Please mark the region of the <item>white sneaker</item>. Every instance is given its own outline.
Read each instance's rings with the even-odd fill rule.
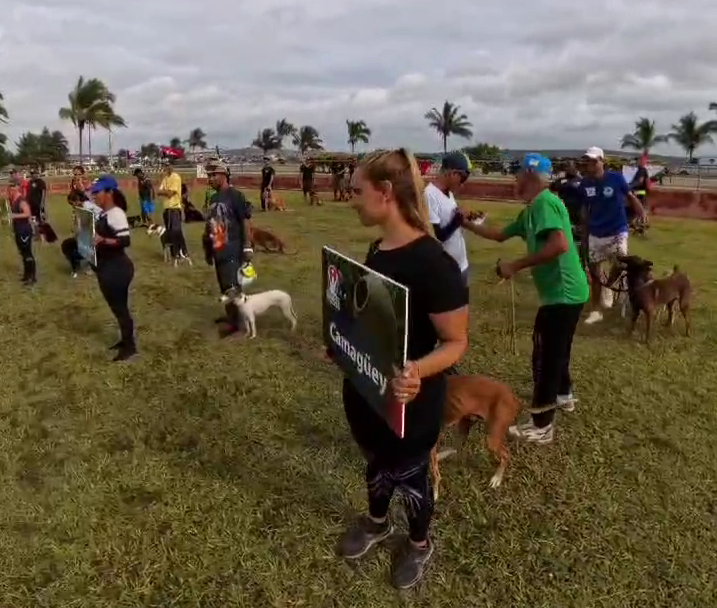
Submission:
[[[563,411],[568,412],[573,412],[575,409],[575,404],[577,401],[571,393],[567,395],[557,395],[556,406]]]
[[[508,430],[509,435],[516,439],[531,443],[542,445],[552,443],[554,436],[554,428],[552,424],[542,428],[536,428],[531,419],[530,421],[519,425],[510,426]]]
[[[594,310],[588,316],[585,321],[585,325],[591,325],[599,322],[603,320],[603,315],[600,311]]]

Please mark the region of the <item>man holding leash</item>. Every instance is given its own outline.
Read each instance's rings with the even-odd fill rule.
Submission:
[[[146,176],[141,168],[137,168],[133,173],[137,181],[138,194],[140,202],[141,221],[144,226],[151,226],[154,222],[153,216],[154,210],[154,200],[155,196],[154,187],[151,180]]]
[[[261,207],[262,211],[267,211],[276,172],[272,166],[269,158],[265,157],[265,162],[261,172],[261,189],[260,193]]]
[[[240,276],[244,264],[250,262],[253,256],[250,221],[251,217],[250,206],[243,194],[231,186],[228,180],[228,168],[222,161],[215,161],[207,167],[208,179],[215,192],[210,199],[206,215],[206,228],[203,238],[206,260],[209,265],[214,265],[220,290],[223,295],[236,296],[241,292],[241,281]],[[225,306],[226,316],[216,320],[226,326],[220,332],[221,337],[227,337],[239,332],[240,322],[239,310],[233,302],[227,302]]]
[[[165,164],[164,177],[160,185],[157,195],[164,199],[164,206],[163,217],[168,241],[170,245],[170,252],[175,264],[182,260],[189,260],[187,248],[182,226],[182,201],[181,197],[182,181],[180,176],[174,170],[172,162],[168,160]]]
[[[551,161],[539,154],[527,154],[517,176],[517,194],[528,203],[514,221],[503,229],[475,224],[467,219],[463,227],[482,237],[499,242],[518,236],[526,242],[528,255],[513,261],[498,261],[497,272],[501,278],[508,280],[523,269],[530,268],[541,303],[534,324],[532,362],[534,385],[530,411],[532,418],[529,422],[509,427],[509,433],[515,437],[532,443],[545,444],[552,442],[554,434],[554,419],[556,407],[572,412],[574,405],[569,368],[573,338],[583,306],[588,298],[588,284],[573,240],[569,215],[563,203],[548,187],[551,170]]]
[[[590,147],[583,157],[585,165],[585,175],[581,182],[579,190],[583,204],[582,213],[587,230],[589,270],[593,286],[591,295],[592,311],[584,322],[589,325],[602,321],[603,317],[602,308],[612,306],[612,298],[603,302],[601,265],[619,255],[624,256],[628,255],[628,235],[629,231],[626,204],[630,206],[637,217],[644,222],[645,215],[643,207],[635,195],[631,192],[623,174],[604,169],[604,151],[597,147]]]

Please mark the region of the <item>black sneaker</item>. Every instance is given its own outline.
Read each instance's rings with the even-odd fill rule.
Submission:
[[[347,530],[343,533],[339,540],[338,548],[338,552],[341,557],[351,560],[360,558],[364,555],[375,545],[387,539],[393,532],[393,526],[388,518],[383,523],[379,524],[367,517],[361,517]]]
[[[391,582],[395,588],[403,590],[409,589],[416,585],[422,578],[428,563],[433,553],[434,548],[430,539],[426,548],[419,548],[407,539],[406,545],[393,561],[392,569]]]
[[[129,359],[134,356],[137,352],[136,347],[132,346],[133,347],[124,347],[120,348],[115,356],[112,360],[114,362],[120,362],[125,361]]]

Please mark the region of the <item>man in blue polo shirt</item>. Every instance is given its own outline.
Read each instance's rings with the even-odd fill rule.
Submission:
[[[601,263],[612,260],[619,255],[628,255],[628,222],[626,210],[626,204],[630,206],[638,217],[644,218],[644,209],[630,189],[622,174],[604,169],[604,154],[602,148],[590,147],[583,157],[585,167],[584,176],[579,189],[583,205],[583,213],[587,224],[589,269],[594,287],[591,294],[592,311],[584,322],[590,325],[603,320],[602,306],[602,290],[599,286],[603,279],[601,273]],[[612,304],[611,300],[604,303],[608,307]]]

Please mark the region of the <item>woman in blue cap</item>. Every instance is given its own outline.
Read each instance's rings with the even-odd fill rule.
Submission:
[[[95,223],[95,238],[96,264],[95,271],[102,294],[118,322],[121,336],[120,341],[111,348],[118,351],[113,361],[125,361],[137,353],[134,336],[134,324],[128,308],[128,297],[129,287],[134,275],[134,265],[125,252],[130,243],[129,224],[125,213],[127,206],[126,199],[120,190],[116,181],[112,176],[106,175],[95,181],[89,190],[96,204],[102,211]]]

